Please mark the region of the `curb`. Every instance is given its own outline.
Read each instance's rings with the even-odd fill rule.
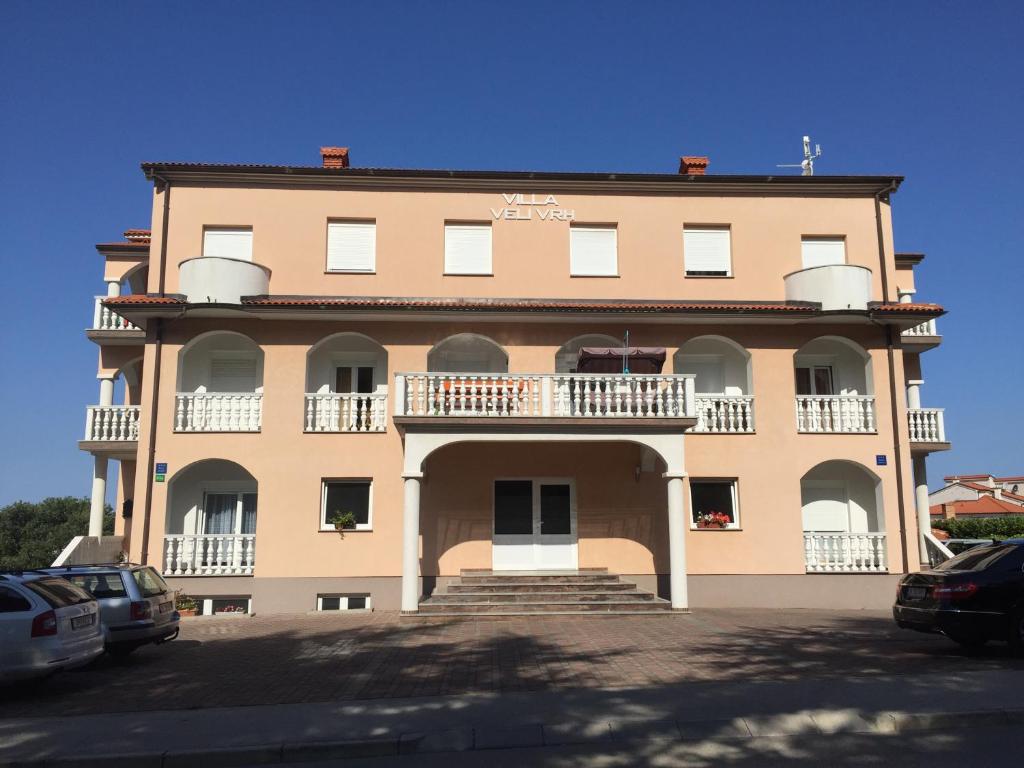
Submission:
[[[895,735],[917,731],[962,729],[980,726],[1018,726],[1024,724],[1024,709],[920,713],[888,712],[861,714],[854,711],[834,711],[714,720],[657,720],[620,724],[604,721],[533,724],[506,727],[476,726],[428,732],[410,732],[395,736],[295,743],[285,742],[262,745],[70,757],[44,757],[25,760],[0,760],[0,768],[201,768],[215,768],[410,755],[601,743],[614,744],[659,740],[673,741],[744,740],[782,736],[853,734]]]

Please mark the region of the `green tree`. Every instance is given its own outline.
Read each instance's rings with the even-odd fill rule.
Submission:
[[[49,497],[37,503],[19,501],[0,508],[0,569],[23,569],[48,567],[75,535],[87,535],[91,500],[87,498],[63,497]],[[113,534],[114,515],[109,504],[105,510],[103,530],[104,536]]]

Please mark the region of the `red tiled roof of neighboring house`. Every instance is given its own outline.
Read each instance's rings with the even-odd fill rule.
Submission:
[[[1015,514],[1024,515],[1024,509],[1019,505],[997,499],[990,496],[983,496],[975,500],[962,500],[949,503],[953,508],[954,515],[958,517],[964,515],[974,515]],[[943,504],[930,506],[930,515],[939,517],[943,516]]]
[[[1024,482],[1024,476],[1011,476],[1007,477],[998,477],[994,478],[996,482]]]
[[[959,481],[958,484],[971,489],[992,494],[997,489],[980,483]],[[1008,497],[1024,502],[1024,496],[1016,494],[1003,490],[1001,492],[1003,497]]]
[[[951,483],[963,480],[971,480],[986,479],[991,476],[988,474],[983,473],[981,474],[967,474],[944,476],[944,482]]]

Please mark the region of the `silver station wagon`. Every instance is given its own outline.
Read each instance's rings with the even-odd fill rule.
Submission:
[[[98,602],[106,650],[114,656],[123,656],[146,644],[159,644],[173,639],[178,635],[180,616],[174,607],[174,594],[156,570],[149,566],[126,564],[86,565],[44,569],[49,573],[63,578],[91,593]]]

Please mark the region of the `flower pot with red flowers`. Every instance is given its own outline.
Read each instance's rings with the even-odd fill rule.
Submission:
[[[716,511],[712,511],[696,515],[696,527],[699,529],[725,529],[733,522],[727,514]]]

